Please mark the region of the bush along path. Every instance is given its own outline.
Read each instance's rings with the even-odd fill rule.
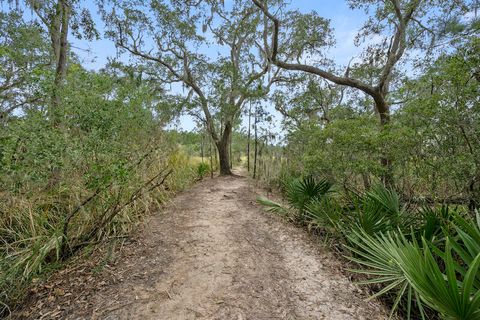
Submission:
[[[351,271],[366,277],[359,283],[371,286],[376,292],[371,298],[383,296],[391,307],[391,316],[397,311],[408,319],[446,319],[469,320],[480,319],[480,214],[477,210],[474,217],[465,207],[450,207],[446,205],[413,206],[402,202],[397,193],[378,184],[363,192],[352,191],[348,194],[340,194],[334,186],[326,180],[317,180],[312,177],[283,179],[283,191],[287,206],[260,196],[257,201],[265,207],[267,211],[279,214],[298,224],[322,234],[327,238],[333,238],[336,244],[341,244],[343,254],[356,265]]]
[[[200,182],[188,191],[179,194],[163,213],[153,216],[139,233],[125,245],[116,258],[102,263],[92,263],[74,267],[55,275],[45,284],[34,290],[29,301],[22,310],[12,314],[13,319],[39,318],[48,319],[367,319],[387,319],[388,313],[378,301],[365,301],[368,295],[348,280],[341,272],[341,263],[315,245],[302,230],[284,223],[279,217],[265,213],[255,201],[255,192],[248,179],[235,176],[225,176]]]

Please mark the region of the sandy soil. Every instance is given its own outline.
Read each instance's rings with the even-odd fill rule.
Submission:
[[[36,290],[23,310],[15,314],[13,318],[64,319],[315,319],[387,319],[385,311],[378,301],[366,302],[364,293],[340,272],[341,264],[332,255],[313,243],[305,232],[285,223],[277,217],[265,213],[255,202],[255,192],[248,179],[239,177],[221,177],[206,180],[177,196],[164,212],[150,218],[143,229],[132,242],[125,247],[116,263],[106,264],[101,272],[92,273],[88,267],[67,271],[55,276],[40,290]]]

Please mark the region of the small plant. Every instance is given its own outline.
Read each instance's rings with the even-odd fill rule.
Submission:
[[[312,201],[320,199],[326,195],[327,193],[331,191],[332,185],[329,181],[325,180],[315,181],[314,177],[306,177],[308,178],[295,179],[285,184],[285,189],[286,199],[291,207],[297,210],[296,220],[300,223],[304,223],[308,217],[306,210],[306,208]]]
[[[200,180],[202,180],[209,172],[210,174],[210,166],[206,163],[202,162],[197,165],[197,175]]]
[[[380,284],[383,288],[369,298],[372,299],[386,294],[390,292],[394,292],[396,296],[391,311],[390,317],[394,314],[402,300],[406,299],[407,316],[409,320],[413,301],[416,301],[419,311],[423,319],[424,313],[421,301],[417,293],[413,288],[406,275],[401,263],[401,257],[407,254],[418,254],[416,243],[411,243],[400,233],[390,233],[371,235],[359,226],[351,229],[347,236],[350,244],[346,247],[352,252],[348,259],[358,264],[360,268],[354,269],[350,269],[351,272],[367,275],[369,279],[359,282],[361,284],[371,285],[372,284]]]
[[[371,235],[381,232],[396,230],[400,228],[408,233],[413,222],[412,217],[401,207],[398,195],[393,191],[386,188],[382,185],[378,184],[368,191],[363,195],[359,195],[353,202],[351,206],[353,208],[348,215],[349,225],[355,225],[361,227],[362,230]],[[346,231],[349,232],[348,228]]]
[[[289,210],[280,204],[278,203],[263,197],[257,197],[256,202],[266,207],[266,211],[273,213],[279,214],[285,216],[288,214]]]
[[[323,198],[317,199],[312,200],[306,207],[306,215],[310,221],[312,225],[322,228],[333,233],[338,233],[342,230],[345,217],[343,213],[343,209],[340,204],[338,200],[334,197],[330,197],[324,196]]]
[[[327,193],[331,192],[332,184],[325,180],[321,180],[317,183],[313,177],[309,177],[301,179],[296,179],[283,183],[283,188],[288,205],[288,207],[285,207],[278,203],[262,197],[257,197],[257,202],[267,208],[266,210],[270,212],[276,213],[289,218],[298,223],[303,224],[312,220],[319,221],[320,216],[315,217],[315,214],[309,211],[317,207],[321,200],[325,198]]]

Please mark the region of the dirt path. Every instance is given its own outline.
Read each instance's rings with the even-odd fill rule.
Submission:
[[[60,297],[54,301],[55,309],[49,309],[47,303],[41,307],[43,318],[80,319],[310,319],[386,319],[383,309],[377,302],[365,302],[361,291],[338,272],[339,264],[327,253],[321,253],[318,247],[312,244],[304,232],[265,213],[255,204],[255,195],[247,178],[231,177],[222,177],[200,183],[188,191],[179,195],[164,213],[152,217],[135,243],[128,246],[117,264],[106,269],[101,277],[95,276],[96,291],[84,295],[68,294],[68,286],[59,293]],[[83,285],[84,280],[76,278],[72,271],[67,282],[74,286]]]

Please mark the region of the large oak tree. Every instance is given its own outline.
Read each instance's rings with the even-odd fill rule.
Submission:
[[[269,65],[263,50],[262,40],[266,32],[261,14],[254,7],[249,1],[236,1],[232,6],[224,6],[214,2],[194,2],[180,3],[176,1],[115,1],[111,3],[103,3],[101,7],[108,29],[108,35],[120,49],[129,53],[158,72],[158,82],[164,84],[174,84],[172,88],[182,97],[184,105],[199,119],[204,123],[218,150],[221,174],[231,174],[229,154],[229,146],[234,123],[241,115],[245,102],[267,92],[276,78],[272,75],[267,79],[269,72]]]
[[[348,0],[350,7],[364,9],[369,15],[367,20],[357,34],[357,43],[363,42],[365,49],[354,66],[346,68],[343,74],[332,71],[331,65],[326,63],[325,48],[332,44],[332,32],[328,21],[315,12],[303,14],[296,11],[290,12],[285,9],[284,1],[251,0],[269,20],[271,25],[269,31],[272,43],[265,45],[271,62],[280,68],[292,71],[299,71],[319,76],[333,83],[357,89],[373,99],[375,110],[379,117],[380,131],[388,129],[391,116],[391,105],[390,94],[398,76],[399,65],[407,54],[415,50],[422,55],[429,54],[435,47],[437,38],[448,42],[448,28],[456,23],[461,16],[473,8],[467,0],[458,1],[392,0],[381,1],[371,0]],[[385,169],[384,180],[385,184],[392,184],[391,159],[386,153],[381,160]],[[363,76],[354,76],[355,72],[349,69],[357,69],[356,73]],[[273,13],[273,6],[277,13]]]

